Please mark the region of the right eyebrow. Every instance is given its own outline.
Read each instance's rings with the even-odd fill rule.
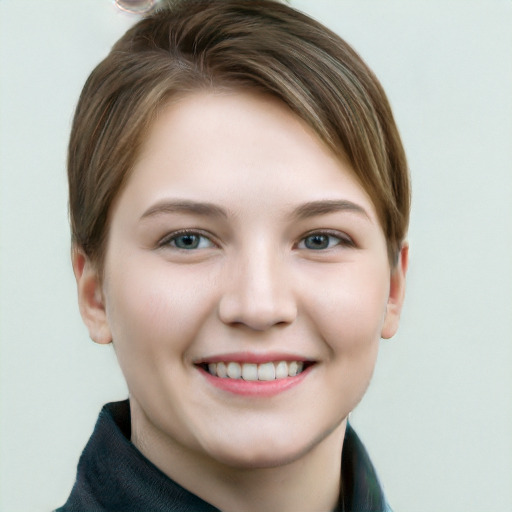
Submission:
[[[187,200],[167,200],[167,199],[158,202],[149,208],[141,215],[140,220],[150,217],[157,216],[162,214],[179,213],[186,213],[209,217],[220,217],[227,218],[227,212],[222,208],[214,204],[206,202],[199,202]]]

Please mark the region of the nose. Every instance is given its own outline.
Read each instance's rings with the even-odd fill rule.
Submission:
[[[282,326],[293,323],[297,315],[297,306],[289,270],[275,249],[268,247],[252,251],[244,257],[237,258],[226,270],[224,278],[223,291],[219,304],[219,316],[222,322],[229,325],[240,325],[256,331],[264,331],[275,326]]]

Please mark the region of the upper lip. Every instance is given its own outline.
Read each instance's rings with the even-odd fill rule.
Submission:
[[[289,361],[315,362],[314,360],[300,355],[280,352],[264,353],[238,352],[236,353],[226,353],[202,358],[194,360],[194,364],[198,365],[202,364],[224,362],[231,362],[261,364],[272,362]]]

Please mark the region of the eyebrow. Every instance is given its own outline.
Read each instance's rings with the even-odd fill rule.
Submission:
[[[152,206],[143,213],[140,219],[143,219],[163,214],[182,213],[188,213],[203,216],[223,217],[227,218],[228,215],[224,209],[211,203],[203,202],[198,202],[186,200],[163,200]]]
[[[322,200],[318,201],[314,201],[303,204],[298,207],[292,212],[292,216],[301,220],[310,218],[316,216],[345,211],[352,212],[367,218],[369,221],[371,219],[367,211],[361,206],[351,201],[345,200]]]
[[[214,204],[206,202],[199,202],[187,200],[163,200],[152,206],[144,212],[140,218],[142,220],[149,217],[157,216],[162,214],[183,213],[189,213],[207,217],[228,218],[226,210]],[[352,212],[358,214],[371,220],[366,210],[361,206],[351,201],[345,200],[319,200],[305,203],[297,207],[291,214],[291,218],[302,220],[317,216],[344,211]]]

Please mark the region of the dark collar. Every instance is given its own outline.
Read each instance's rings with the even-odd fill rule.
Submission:
[[[191,512],[220,512],[216,508],[202,500],[179,485],[169,478],[140,453],[136,447],[129,441],[131,434],[129,400],[106,404],[101,411],[93,433],[80,458],[77,473],[77,478],[68,501],[55,512]],[[386,512],[385,500],[374,469],[363,445],[349,424],[345,436],[342,460],[342,491],[336,512]]]

